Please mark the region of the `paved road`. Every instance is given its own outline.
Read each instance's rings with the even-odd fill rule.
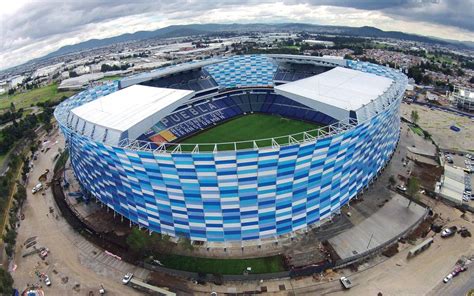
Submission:
[[[442,282],[442,279],[440,279],[440,283],[427,295],[432,296],[458,295],[462,296],[466,295],[469,290],[474,289],[474,266],[472,263],[466,271],[461,273],[456,277],[454,277],[451,281],[446,284]]]

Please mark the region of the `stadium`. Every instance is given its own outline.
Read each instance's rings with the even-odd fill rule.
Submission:
[[[179,64],[136,75],[85,90],[62,102],[55,110],[55,116],[66,139],[71,165],[83,191],[133,223],[152,231],[176,237],[185,237],[194,241],[223,242],[272,239],[319,225],[368,187],[388,163],[398,143],[400,132],[399,108],[407,83],[407,77],[394,69],[369,63],[338,58],[288,55],[244,55],[209,59]]]

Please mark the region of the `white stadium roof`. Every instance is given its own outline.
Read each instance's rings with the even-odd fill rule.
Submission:
[[[326,72],[310,77],[274,87],[275,91],[280,94],[288,97],[316,110],[318,110],[338,120],[349,118],[349,111],[357,111],[374,101],[388,89],[393,82],[391,79],[373,74],[340,67],[336,67]]]
[[[136,139],[147,130],[160,120],[182,104],[182,102],[187,100],[193,96],[195,91],[153,87],[138,85],[134,85],[127,88],[123,89],[102,97],[71,110],[72,115],[68,120],[75,130],[83,134],[104,142],[108,144],[116,144],[124,138]]]

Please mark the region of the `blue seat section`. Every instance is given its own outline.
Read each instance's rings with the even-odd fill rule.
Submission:
[[[274,81],[279,81],[290,82],[302,79],[323,73],[331,69],[331,67],[326,67],[309,64],[292,64],[282,63],[278,68],[274,76]]]
[[[149,86],[170,88],[192,90],[196,91],[200,91],[212,88],[217,86],[217,84],[207,71],[203,70],[193,70],[191,71],[183,72],[160,78],[148,81],[141,83],[143,85]]]
[[[148,131],[138,138],[142,140],[150,139],[164,130],[169,130],[179,139],[205,129],[222,121],[227,120],[239,115],[255,112],[272,114],[295,119],[313,122],[323,125],[328,125],[334,123],[336,119],[309,108],[304,105],[282,96],[275,94],[270,91],[257,93],[253,93],[244,91],[237,91],[237,92],[220,97],[215,98],[211,101],[205,100],[199,102],[190,107],[179,108],[156,124]]]
[[[204,68],[214,79],[220,87],[229,89],[242,87],[259,86],[273,86],[273,77],[277,69],[277,65],[269,58],[263,55],[244,55],[240,56],[234,56],[221,63],[205,66]]]

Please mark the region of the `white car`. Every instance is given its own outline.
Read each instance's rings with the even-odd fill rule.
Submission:
[[[407,190],[408,189],[404,186],[402,185],[398,185],[397,184],[396,189],[402,192],[406,192]]]
[[[447,275],[443,280],[444,283],[448,283],[453,277],[452,273],[451,273]]]
[[[40,191],[43,187],[42,183],[38,183],[40,184],[35,185],[32,190],[33,195],[34,194]]]
[[[44,284],[45,282],[46,286],[51,286],[51,282],[48,276],[46,274],[44,278]]]
[[[127,273],[124,277],[123,276],[122,283],[126,285],[127,284],[129,283],[133,276],[133,273]]]
[[[447,238],[452,236],[455,235],[456,231],[457,231],[457,227],[453,226],[454,227],[446,228],[441,232],[441,237],[443,238]]]
[[[341,283],[345,289],[350,289],[353,285],[349,278],[343,276],[343,277],[340,278],[340,281]]]

